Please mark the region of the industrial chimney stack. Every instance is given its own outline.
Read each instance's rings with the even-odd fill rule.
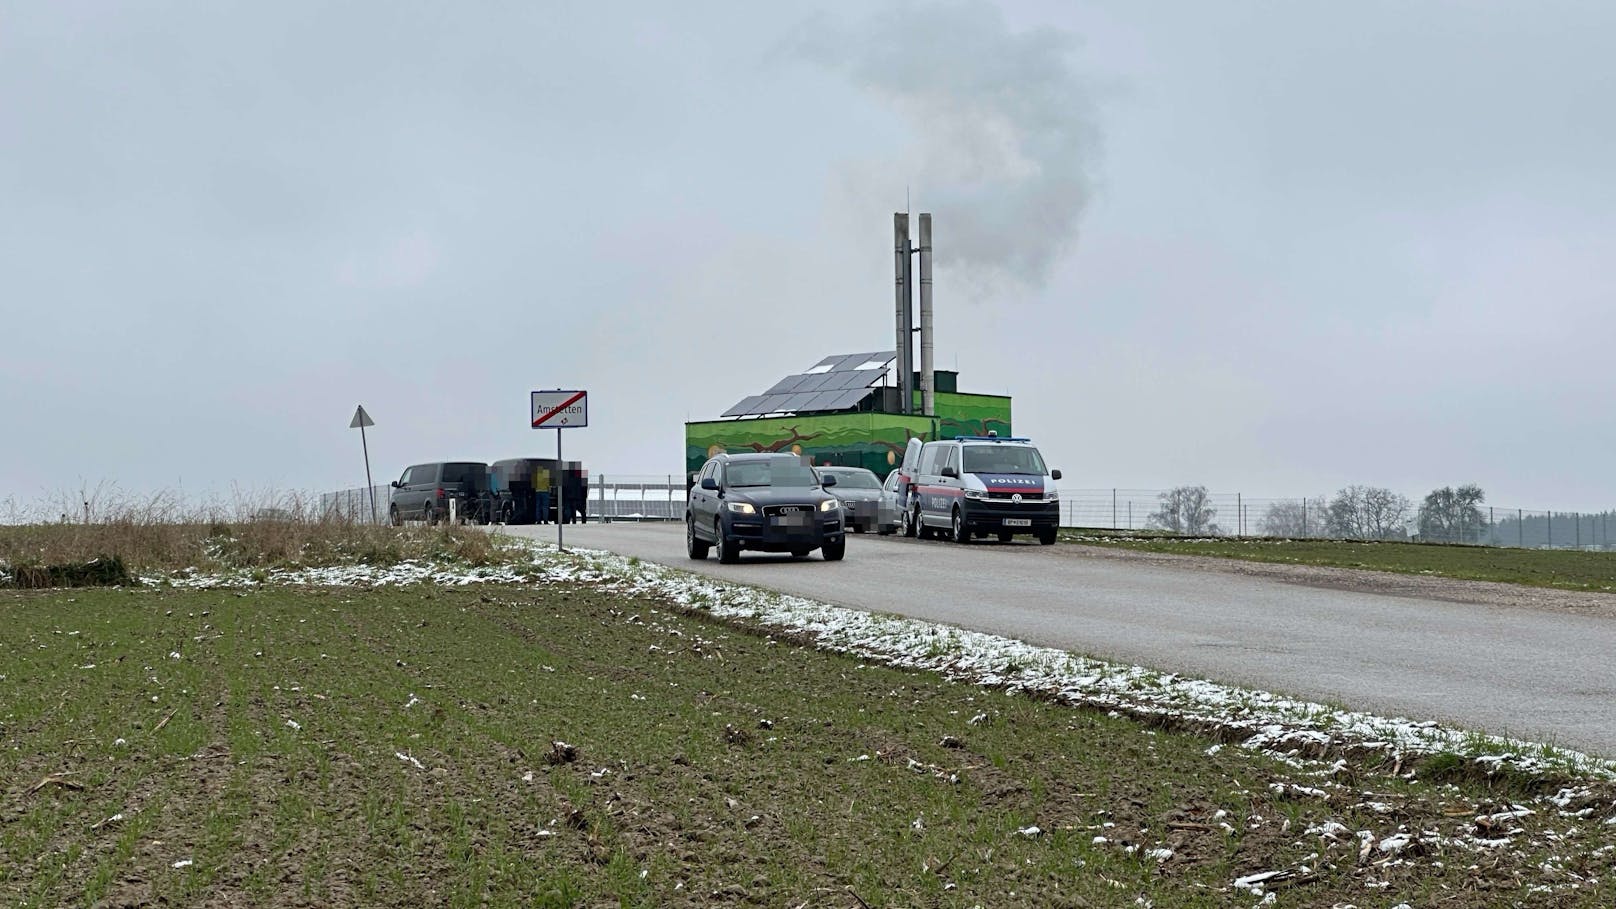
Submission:
[[[911,413],[913,362],[911,333],[912,319],[909,226],[909,216],[906,211],[894,214],[896,303],[895,310],[896,335],[897,381],[900,398],[898,412],[904,414]]]
[[[932,261],[932,250],[931,213],[920,213],[919,218],[919,293],[921,412],[924,416],[935,416],[935,380],[933,356]]]

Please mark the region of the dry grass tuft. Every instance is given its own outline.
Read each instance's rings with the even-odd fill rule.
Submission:
[[[64,494],[59,502],[22,510],[7,501],[0,506],[0,586],[77,586],[92,583],[120,583],[103,579],[105,565],[114,564],[127,576],[192,568],[200,570],[312,567],[359,563],[390,565],[412,558],[480,566],[510,561],[520,554],[478,529],[452,526],[395,528],[355,522],[345,515],[320,513],[309,501],[297,496],[241,498],[229,506],[186,507],[177,496],[165,493],[142,499],[121,496],[103,486],[89,492],[81,490],[82,502],[76,511],[61,506],[75,497]]]

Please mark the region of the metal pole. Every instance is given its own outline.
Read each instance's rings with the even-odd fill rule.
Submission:
[[[564,551],[564,539],[563,528],[565,517],[565,502],[564,498],[565,480],[565,465],[562,454],[562,429],[558,426],[556,430],[557,434],[557,475],[555,484],[557,491],[557,525],[558,550]]]
[[[1112,518],[1112,528],[1117,530],[1117,496],[1116,489],[1113,487]]]
[[[1518,508],[1517,513],[1518,547],[1524,548],[1524,527],[1523,510]]]
[[[379,523],[377,516],[374,489],[368,457],[368,444],[365,433],[365,427],[361,424],[362,447],[364,455],[366,469],[367,487],[369,491],[372,519],[373,524]]]

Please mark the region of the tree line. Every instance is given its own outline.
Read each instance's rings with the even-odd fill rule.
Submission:
[[[1433,489],[1417,507],[1409,498],[1382,487],[1351,485],[1339,490],[1334,497],[1279,501],[1269,505],[1259,521],[1261,534],[1279,537],[1323,537],[1357,540],[1411,540],[1458,543],[1491,543],[1495,534],[1488,514],[1482,510],[1486,493],[1476,484]],[[1182,486],[1159,494],[1160,506],[1147,520],[1148,527],[1186,535],[1217,535],[1223,531],[1216,521],[1217,510],[1204,486]]]

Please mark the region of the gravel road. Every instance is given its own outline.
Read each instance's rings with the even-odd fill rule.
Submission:
[[[1616,596],[1537,590],[1506,585],[1131,552],[1068,544],[1045,548],[1031,542],[960,544],[854,535],[840,564],[746,552],[737,566],[688,560],[681,524],[617,523],[566,526],[567,547],[602,549],[835,604],[962,626],[1109,660],[1251,687],[1382,715],[1434,721],[1616,757]],[[555,526],[505,528],[510,532],[554,542]]]

